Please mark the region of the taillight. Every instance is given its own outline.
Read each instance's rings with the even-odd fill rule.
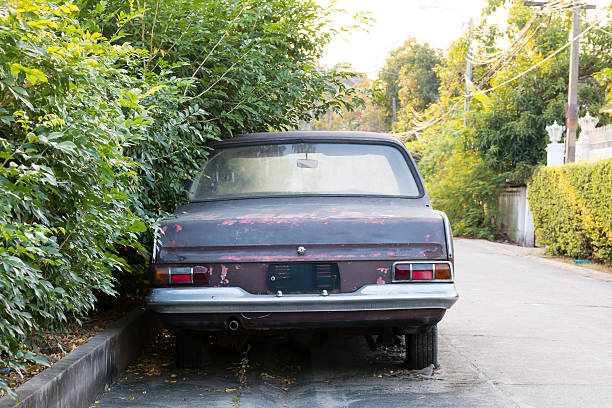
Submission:
[[[443,263],[439,263],[441,264],[435,264],[435,276],[436,280],[451,280],[451,267],[449,264]]]
[[[410,280],[411,278],[410,271],[411,273],[411,265],[409,264],[396,264],[395,267],[395,280]]]
[[[412,264],[413,268],[412,277],[413,280],[432,280],[434,275],[434,268],[433,264]]]
[[[452,279],[451,266],[449,262],[403,262],[394,264],[393,273],[393,282],[435,281],[440,281],[438,280],[448,281]]]
[[[165,286],[168,285],[188,285],[192,284],[199,285],[208,285],[210,278],[210,272],[208,268],[204,266],[182,267],[184,266],[177,267],[174,266],[170,267],[155,267],[154,274],[154,284]]]
[[[209,284],[210,276],[210,272],[208,268],[204,266],[194,266],[192,269],[193,283],[199,285],[207,285]]]
[[[192,267],[169,267],[169,284],[173,285],[176,284],[193,284],[192,273]]]

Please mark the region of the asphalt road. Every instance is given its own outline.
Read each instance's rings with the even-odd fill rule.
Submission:
[[[212,351],[201,370],[179,370],[174,366],[172,336],[164,336],[144,351],[142,357],[93,405],[97,407],[263,407],[414,407],[612,407],[612,275],[540,259],[527,249],[475,240],[456,240],[456,279],[461,298],[439,325],[439,368],[432,373],[416,373],[402,369],[402,348],[392,348],[371,352],[362,337],[353,336],[332,336],[325,345],[301,348],[291,341],[270,339],[253,344],[247,355],[249,368],[240,362],[243,356],[235,353]]]

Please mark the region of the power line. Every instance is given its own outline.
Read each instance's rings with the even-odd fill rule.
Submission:
[[[549,60],[553,58],[570,45],[577,39],[595,27],[602,21],[598,19],[585,29],[551,54],[546,58],[511,78],[493,87],[484,90],[480,90],[476,87],[478,91],[470,94],[469,96],[484,95],[502,87],[524,76]],[[457,110],[460,103],[464,101],[468,95],[466,93],[459,98],[443,115],[436,117],[428,121],[419,121],[414,117],[411,123],[419,126],[407,132],[399,133],[406,135],[415,134],[432,126],[448,116],[453,112]],[[531,19],[522,29],[517,40],[513,42],[512,46],[516,45],[523,35],[524,36],[535,19]],[[496,68],[489,77],[479,83],[480,85],[498,72],[510,61],[508,60],[502,65],[497,64]],[[511,58],[523,49],[527,42],[524,42],[521,48],[515,50],[509,57]],[[536,31],[542,26],[543,21],[530,36],[527,41],[532,38]],[[564,1],[557,1],[548,4],[555,4],[565,3]],[[569,8],[566,3],[561,9]],[[598,29],[603,31],[608,34],[612,34],[598,27]],[[441,110],[441,106],[435,114],[437,115]],[[489,75],[491,70],[484,75]],[[571,3],[574,4],[584,4],[582,3]]]
[[[483,90],[481,90],[471,95],[473,96],[479,94],[485,94],[504,86],[522,77],[536,68],[549,60],[554,57],[566,48],[571,45],[573,41],[577,39],[590,30],[600,21],[596,21],[588,27],[583,31],[554,52],[547,57],[543,60],[535,64],[524,71],[513,77],[493,87]]]
[[[500,88],[522,77],[544,63],[554,57],[570,45],[576,39],[583,35],[597,25],[601,21],[597,20],[575,37],[541,61],[533,65],[524,71],[496,86],[488,89],[478,91],[470,94],[472,96],[483,94],[483,95]],[[419,126],[402,134],[410,135],[426,129],[432,126],[448,116],[453,112],[457,110],[460,103],[464,101],[467,95],[464,94],[446,112],[442,115],[429,121],[422,121]],[[439,108],[437,112],[441,112]],[[416,120],[412,122],[416,124]]]

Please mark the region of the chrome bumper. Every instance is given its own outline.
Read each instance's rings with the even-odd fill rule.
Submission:
[[[161,314],[218,313],[249,313],[298,312],[330,312],[423,309],[448,309],[458,300],[458,294],[453,283],[413,283],[405,284],[367,285],[352,293],[331,294],[327,296],[315,294],[299,294],[278,296],[272,295],[253,295],[237,287],[160,288],[151,289],[146,301],[149,309]]]

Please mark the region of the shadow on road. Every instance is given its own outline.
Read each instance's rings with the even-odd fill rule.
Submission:
[[[384,347],[374,352],[370,350],[363,337],[329,334],[326,339],[318,344],[305,346],[291,339],[279,337],[267,336],[252,338],[243,352],[232,348],[206,347],[203,360],[199,369],[181,369],[176,366],[175,355],[175,337],[165,330],[143,351],[141,355],[94,405],[119,407],[126,406],[174,407],[187,406],[260,406],[266,405],[281,406],[318,406],[326,399],[330,389],[334,399],[341,396],[341,401],[330,406],[345,406],[351,402],[346,400],[345,395],[372,391],[371,381],[377,386],[385,379],[418,381],[435,379],[435,374],[410,371],[403,368],[403,346]]]

